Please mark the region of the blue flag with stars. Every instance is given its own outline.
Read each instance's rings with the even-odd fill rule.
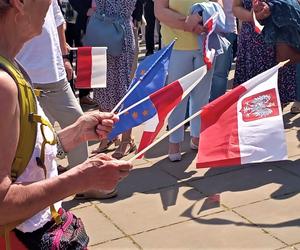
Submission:
[[[169,44],[169,45],[150,56],[146,57],[139,65],[137,69],[130,85],[128,91],[132,91],[127,97],[124,101],[120,110],[120,111],[124,110],[129,107],[153,93],[161,88],[165,86],[166,81],[168,73],[168,67],[171,54],[175,40]],[[128,130],[141,124],[149,119],[154,116],[155,113],[152,107],[149,107],[150,103],[146,101],[129,110],[125,114],[120,115],[120,119],[115,125],[109,135],[109,140],[111,140],[120,134]]]

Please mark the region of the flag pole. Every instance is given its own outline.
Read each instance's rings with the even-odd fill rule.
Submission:
[[[145,72],[145,75],[144,73],[133,87],[132,85],[132,87],[126,94],[113,109],[113,110],[110,112],[115,113],[120,106],[125,100],[132,92],[140,83],[149,72],[153,69],[155,64],[167,53],[167,49],[166,52],[165,50],[163,54],[162,52],[162,55],[158,58],[157,59],[148,70],[149,71]],[[171,44],[168,46],[172,46],[174,44],[177,39],[176,37]]]
[[[157,139],[157,140],[153,142],[137,154],[132,157],[129,161],[130,162],[134,161],[146,152],[157,144],[161,141],[167,137],[172,133],[181,127],[185,125],[184,124],[190,121],[202,113],[202,108],[201,110],[197,112],[179,124],[170,130],[161,137]]]
[[[144,98],[135,103],[127,108],[118,113],[117,115],[120,116],[124,114],[133,108],[144,102],[150,98],[148,96]]]

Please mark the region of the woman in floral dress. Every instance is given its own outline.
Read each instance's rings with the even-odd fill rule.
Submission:
[[[254,26],[252,20],[252,16],[251,12],[252,6],[252,0],[233,0],[233,13],[242,23],[241,29],[238,38],[238,48],[234,81],[234,87],[242,83],[272,67],[276,64],[276,53],[274,45],[269,45],[265,43],[262,36],[254,31]],[[295,65],[292,65],[283,67],[279,70],[278,83],[280,98],[283,105],[286,103],[294,100],[296,93],[296,69]]]
[[[112,111],[126,93],[128,87],[131,81],[131,71],[134,59],[136,43],[134,39],[132,19],[131,16],[135,7],[136,0],[96,0],[96,14],[104,14],[107,16],[120,18],[123,22],[125,30],[125,37],[121,54],[118,56],[107,55],[107,88],[94,89],[94,101],[98,104],[100,111]],[[121,158],[125,155],[135,150],[135,145],[131,136],[131,130],[122,135],[122,140],[120,145],[113,155],[116,158]],[[112,143],[104,141],[100,143],[98,153],[104,150]]]

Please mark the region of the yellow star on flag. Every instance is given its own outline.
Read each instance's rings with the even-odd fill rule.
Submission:
[[[135,119],[139,118],[138,117],[138,113],[137,112],[133,112],[132,117]]]
[[[146,116],[150,113],[149,112],[148,110],[144,110],[142,114],[144,115],[142,116]]]
[[[144,75],[146,71],[145,70],[141,70],[141,75]]]

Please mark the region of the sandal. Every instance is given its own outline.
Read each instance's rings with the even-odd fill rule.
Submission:
[[[300,112],[300,107],[294,106],[292,106],[290,110],[290,113],[293,114],[299,114]]]
[[[119,146],[116,150],[112,155],[112,157],[116,159],[120,159],[126,156],[135,151],[136,151],[137,148],[135,144],[133,139],[130,140],[122,141]]]
[[[77,194],[75,195],[74,199],[80,200],[89,199],[107,199],[116,197],[118,192],[117,188],[116,188],[110,192],[108,192],[97,190],[90,190],[86,192]]]
[[[92,154],[97,154],[101,153],[106,152],[108,151],[110,146],[113,144],[115,144],[115,146],[119,146],[120,144],[120,139],[118,138],[116,138],[111,141],[110,141],[107,139],[105,139],[101,140],[98,148],[92,151]]]

